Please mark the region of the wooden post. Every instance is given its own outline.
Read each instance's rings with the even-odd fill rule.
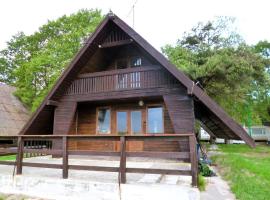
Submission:
[[[120,180],[122,184],[126,183],[126,145],[125,136],[121,136],[120,140],[121,146],[120,152],[121,156],[120,161]]]
[[[22,170],[23,154],[24,142],[21,136],[19,136],[18,139],[18,145],[17,143],[18,147],[17,155],[16,162],[17,160],[16,165],[17,168],[16,173],[17,175],[21,175],[22,174]]]
[[[67,149],[68,151],[67,147],[68,149],[67,144],[67,136],[63,136],[62,141],[62,157],[63,161],[62,159],[63,164],[62,169],[63,167],[62,175],[64,179],[67,179],[68,177],[68,153]]]
[[[210,144],[215,144],[216,142],[216,138],[214,136],[210,136]]]
[[[196,141],[195,136],[189,136],[190,155],[191,167],[192,182],[192,186],[197,187],[198,185],[198,163],[196,147]]]

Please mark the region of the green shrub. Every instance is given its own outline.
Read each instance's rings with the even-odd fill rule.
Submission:
[[[199,171],[202,176],[209,177],[214,175],[214,174],[207,164],[200,162],[199,163]]]
[[[203,176],[200,174],[199,173],[198,180],[198,187],[200,191],[205,191],[206,187],[206,182],[204,176]]]

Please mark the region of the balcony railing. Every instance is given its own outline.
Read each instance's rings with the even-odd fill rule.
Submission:
[[[107,71],[99,72],[84,74],[79,75],[77,79],[73,82],[67,90],[65,94],[80,94],[91,93],[106,92],[124,90],[128,90],[148,88],[162,87],[170,85],[176,84],[177,81],[168,73],[164,70],[157,66],[150,67],[142,67],[123,69]]]

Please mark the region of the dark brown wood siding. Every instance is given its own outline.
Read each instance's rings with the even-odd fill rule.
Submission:
[[[143,134],[147,133],[146,129],[147,117],[147,107],[153,105],[159,105],[163,107],[164,119],[164,134],[175,134],[172,124],[172,122],[169,116],[168,110],[166,106],[162,100],[146,100],[144,106],[139,106],[138,101],[126,103],[122,102],[104,103],[82,103],[78,105],[77,111],[74,117],[72,125],[70,129],[69,134],[92,135],[97,134],[96,131],[97,126],[96,117],[97,109],[101,107],[105,107],[110,108],[111,112],[111,134],[117,134],[116,121],[116,111],[124,111],[141,110],[142,114],[142,126]],[[176,142],[166,142],[162,141],[158,142],[154,141],[139,142],[128,142],[127,147],[128,151],[143,151],[141,150],[150,151],[187,151],[188,141],[184,139],[180,143]],[[72,149],[85,150],[115,151],[119,150],[119,145],[115,142],[102,142],[98,141],[88,142],[71,142],[68,147]]]

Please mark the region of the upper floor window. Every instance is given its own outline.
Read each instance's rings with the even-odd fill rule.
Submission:
[[[128,57],[130,58],[125,58],[117,59],[115,63],[116,67],[116,69],[124,69],[130,67],[137,67],[142,66],[143,63],[143,59],[140,57]]]
[[[142,58],[140,57],[133,57],[132,59],[131,57],[130,63],[131,67],[135,67],[142,66]]]

